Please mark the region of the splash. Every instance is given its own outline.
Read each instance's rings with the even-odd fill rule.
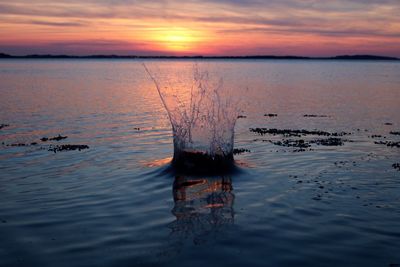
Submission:
[[[155,71],[149,69],[144,63],[143,65],[146,71],[154,83],[163,104],[168,114],[172,127],[174,148],[173,165],[192,170],[217,169],[223,168],[233,164],[234,129],[239,112],[239,101],[236,101],[228,88],[224,87],[223,78],[212,75],[207,70],[201,70],[197,64],[193,65],[191,72],[184,72],[177,74],[166,73],[158,69]]]

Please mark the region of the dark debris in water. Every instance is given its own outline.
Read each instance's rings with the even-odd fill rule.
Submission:
[[[395,135],[400,135],[400,131],[390,131],[390,134]]]
[[[40,139],[42,142],[51,141],[59,141],[67,138],[67,136],[62,136],[59,134],[58,136],[49,138],[47,137],[43,137]]]
[[[279,116],[275,113],[267,113],[269,114],[264,114],[265,117],[275,117]]]
[[[293,153],[297,152],[303,152],[308,151],[306,149],[302,148],[298,149],[296,149],[291,152],[295,152]],[[310,151],[312,151],[312,149],[307,149]]]
[[[392,164],[392,167],[397,170],[400,171],[400,163],[396,163]]]
[[[311,140],[310,143],[314,143],[318,145],[329,146],[342,146],[344,144],[344,140],[340,138],[335,137],[331,137],[326,139],[321,139]]]
[[[275,141],[269,141],[275,145],[289,147],[303,148],[307,148],[311,146],[309,143],[301,139],[297,140],[291,139],[288,139],[280,141],[273,142]]]
[[[237,119],[246,118],[248,117],[244,115],[239,115],[238,114]]]
[[[346,161],[335,161],[334,164],[337,168],[341,168],[344,167],[348,168],[352,165],[353,167],[358,165],[357,164],[355,161],[350,161],[344,160]]]
[[[22,147],[33,146],[37,145],[37,142],[33,142],[29,144],[30,143],[15,143],[7,144],[3,142],[1,144],[8,147]]]
[[[85,145],[73,145],[67,144],[65,145],[61,145],[49,146],[51,147],[47,150],[49,151],[53,151],[54,153],[62,151],[67,151],[78,150],[80,151],[84,149],[89,149],[89,146]]]
[[[321,146],[340,146],[344,145],[344,142],[351,142],[351,140],[347,140],[335,137],[331,137],[327,138],[315,139],[307,141],[302,139],[284,139],[279,141],[267,140],[262,140],[262,142],[268,142],[278,146],[299,148],[298,149],[291,151],[294,152],[303,152],[307,150],[313,150],[309,148],[314,144]]]
[[[374,138],[383,138],[381,137],[385,138],[387,137],[384,137],[381,135],[374,134],[367,137]]]
[[[385,123],[383,124],[385,125],[393,125],[393,123],[387,122]]]
[[[282,129],[270,128],[272,129],[264,128],[250,128],[250,131],[261,135],[265,135],[267,134],[274,135],[293,136],[297,137],[309,135],[326,136],[340,136],[349,135],[352,133],[342,132],[334,132],[332,133],[324,131],[316,130],[308,130],[302,129],[298,130],[286,129]]]
[[[27,146],[29,146],[27,144],[23,143],[13,143],[6,146],[16,147]]]
[[[11,126],[8,124],[0,124],[0,129],[7,127]]]
[[[318,117],[322,118],[327,117],[331,117],[327,115],[322,115],[310,114],[306,114],[302,116],[305,117],[309,117],[314,118]]]
[[[248,152],[248,153],[252,152],[248,149],[240,148],[239,149],[235,148],[233,151],[234,156],[235,155],[244,153]]]
[[[374,143],[376,144],[385,145],[389,147],[396,147],[400,148],[400,142],[388,141],[375,141]]]

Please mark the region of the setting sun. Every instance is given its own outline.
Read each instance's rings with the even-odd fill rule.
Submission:
[[[201,40],[199,33],[189,29],[181,28],[174,28],[172,29],[163,29],[157,32],[153,38],[163,48],[170,51],[183,52],[192,50],[197,43]]]

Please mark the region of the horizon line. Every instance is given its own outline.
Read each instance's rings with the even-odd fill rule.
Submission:
[[[330,56],[306,56],[284,55],[246,55],[238,56],[240,55],[224,56],[208,56],[198,55],[184,56],[162,55],[128,55],[106,54],[73,55],[63,54],[37,54],[17,55],[13,55],[0,52],[0,59],[47,59],[56,58],[63,59],[80,59],[99,59],[103,58],[116,59],[163,59],[296,59],[335,60],[333,59],[342,60],[400,60],[400,58],[389,56],[385,56],[369,54],[349,54]]]

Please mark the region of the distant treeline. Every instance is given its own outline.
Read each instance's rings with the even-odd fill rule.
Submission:
[[[38,54],[19,56],[15,56],[3,53],[0,53],[0,59],[66,59],[273,59],[280,60],[278,59],[291,60],[400,60],[399,58],[393,57],[380,56],[372,55],[342,55],[331,57],[313,57],[291,56],[284,56],[262,55],[240,56],[147,56],[125,55],[88,55],[84,56],[68,55],[58,55],[42,54]]]

